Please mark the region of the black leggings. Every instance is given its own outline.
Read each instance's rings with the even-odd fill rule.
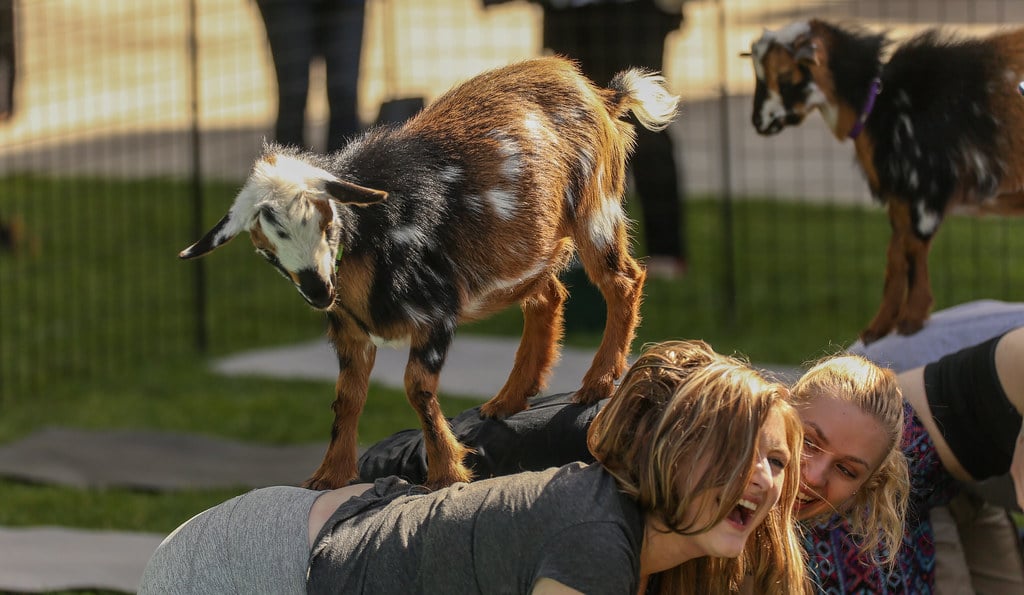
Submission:
[[[1008,472],[1016,441],[1023,419],[1008,399],[998,377],[995,364],[995,349],[1002,335],[992,339],[946,356],[926,366],[924,370],[925,389],[933,418],[953,453],[964,468],[974,479],[979,480]]]

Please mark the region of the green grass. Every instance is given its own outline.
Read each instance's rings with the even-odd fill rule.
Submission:
[[[327,440],[331,418],[332,383],[227,378],[210,373],[197,350],[194,280],[199,269],[205,270],[209,356],[321,337],[322,318],[303,304],[292,288],[254,256],[246,238],[236,240],[200,262],[180,262],[175,255],[221,217],[238,187],[211,182],[203,187],[207,205],[199,231],[191,227],[189,184],[170,180],[115,181],[21,176],[0,179],[0,215],[18,214],[24,221],[36,248],[16,258],[0,252],[0,442],[11,441],[51,424],[90,428],[145,428],[203,433],[242,440],[281,444]],[[680,281],[649,280],[634,352],[644,343],[670,338],[703,338],[720,351],[746,353],[754,362],[798,364],[847,346],[873,314],[880,297],[888,226],[882,209],[753,200],[734,203],[731,244],[718,201],[699,197],[689,203],[690,273]],[[166,532],[191,515],[240,491],[226,490],[158,494],[123,490],[82,490],[0,481],[0,526],[52,525]],[[978,298],[1019,299],[1024,295],[1024,267],[1017,265],[1024,243],[1018,220],[952,219],[940,231],[930,260],[938,308]],[[360,424],[360,441],[367,443],[418,423],[402,392],[374,387]],[[567,344],[590,349],[599,341],[604,305],[591,286],[571,274]],[[461,328],[460,333],[519,335],[522,315],[513,309],[485,321]],[[450,415],[473,404],[447,395],[441,400]],[[634,243],[642,253],[643,229]]]

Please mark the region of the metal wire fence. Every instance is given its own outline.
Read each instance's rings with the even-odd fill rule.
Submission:
[[[0,87],[13,84],[13,105],[0,122],[0,406],[29,395],[52,382],[75,382],[158,359],[234,350],[318,336],[322,322],[239,241],[225,247],[214,262],[181,263],[175,255],[224,212],[265,139],[272,136],[278,98],[273,61],[259,7],[252,0],[25,0],[0,3],[14,25],[0,34]],[[823,336],[837,332],[839,313],[852,311],[866,322],[880,293],[884,247],[867,230],[885,224],[880,208],[872,206],[848,145],[837,143],[817,119],[770,141],[757,136],[748,122],[753,81],[749,63],[737,57],[762,30],[811,16],[853,21],[900,36],[936,23],[972,33],[1024,20],[1024,5],[1008,0],[692,0],[685,3],[685,22],[666,38],[664,72],[684,101],[683,114],[672,130],[689,216],[680,221],[692,253],[691,268],[715,266],[704,278],[696,272],[676,283],[704,282],[689,303],[724,325],[757,315],[772,319],[780,309],[818,312]],[[368,0],[363,21],[358,93],[358,117],[365,126],[377,120],[381,105],[401,99],[429,101],[455,83],[485,69],[543,53],[543,16],[539,5],[521,0],[486,5],[480,0]],[[954,243],[938,242],[932,258],[938,305],[982,297],[1012,299],[1022,293],[1013,244],[1013,223],[965,224]],[[322,64],[313,62],[304,131],[314,147],[325,147],[329,108],[323,92],[330,82]],[[678,298],[669,290],[649,296],[649,307]]]

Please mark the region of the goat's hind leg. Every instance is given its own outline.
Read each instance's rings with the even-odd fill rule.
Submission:
[[[929,316],[934,300],[931,287],[928,263],[928,255],[932,236],[926,239],[912,233],[905,237],[905,251],[908,261],[908,280],[909,286],[906,302],[898,317],[896,324],[896,331],[903,335],[913,334],[922,329]]]
[[[514,366],[505,384],[498,394],[481,407],[481,414],[486,417],[503,418],[526,409],[528,405],[528,397],[535,395],[545,386],[552,367],[557,357],[564,326],[564,304],[567,298],[567,291],[555,274],[551,273],[540,281],[537,291],[523,300],[521,306],[524,317],[524,332],[516,353]]]
[[[887,255],[883,293],[879,309],[870,323],[860,334],[861,339],[866,345],[887,335],[895,327],[906,302],[911,272],[907,244],[907,236],[913,233],[910,212],[908,203],[896,197],[889,197],[888,202],[889,217],[892,230]]]
[[[419,417],[423,433],[428,468],[426,485],[431,488],[445,487],[454,483],[471,481],[473,474],[464,466],[463,459],[471,451],[457,440],[440,406],[437,394],[440,371],[445,361],[456,323],[452,320],[443,331],[435,330],[425,337],[414,337],[404,379],[407,398]]]
[[[585,225],[582,233],[577,234],[578,253],[589,279],[599,288],[606,303],[607,313],[603,336],[590,368],[585,375],[580,389],[574,397],[574,402],[588,404],[610,396],[614,389],[614,383],[627,369],[627,358],[640,317],[640,306],[646,273],[629,253],[625,218],[620,205],[616,205],[618,217],[611,219],[616,222],[611,230],[609,241],[595,243],[594,236],[602,238],[602,234],[589,234]],[[595,225],[608,224],[605,217],[602,223],[591,223]]]

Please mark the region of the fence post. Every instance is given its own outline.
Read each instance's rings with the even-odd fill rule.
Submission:
[[[196,0],[187,0],[188,9],[187,42],[190,114],[190,147],[192,159],[191,168],[192,196],[192,230],[191,237],[198,238],[203,232],[203,208],[204,204],[201,163],[201,142],[199,122],[199,87],[197,13]],[[200,353],[206,353],[208,347],[205,267],[202,259],[198,259],[193,265],[195,309],[195,346]]]
[[[722,274],[722,290],[725,297],[724,319],[726,324],[731,327],[735,325],[737,316],[734,241],[734,235],[730,156],[731,148],[729,121],[729,101],[727,84],[728,76],[726,37],[727,30],[725,0],[716,0],[718,11],[718,28],[719,98],[720,152],[721,190],[722,256],[723,267]]]

